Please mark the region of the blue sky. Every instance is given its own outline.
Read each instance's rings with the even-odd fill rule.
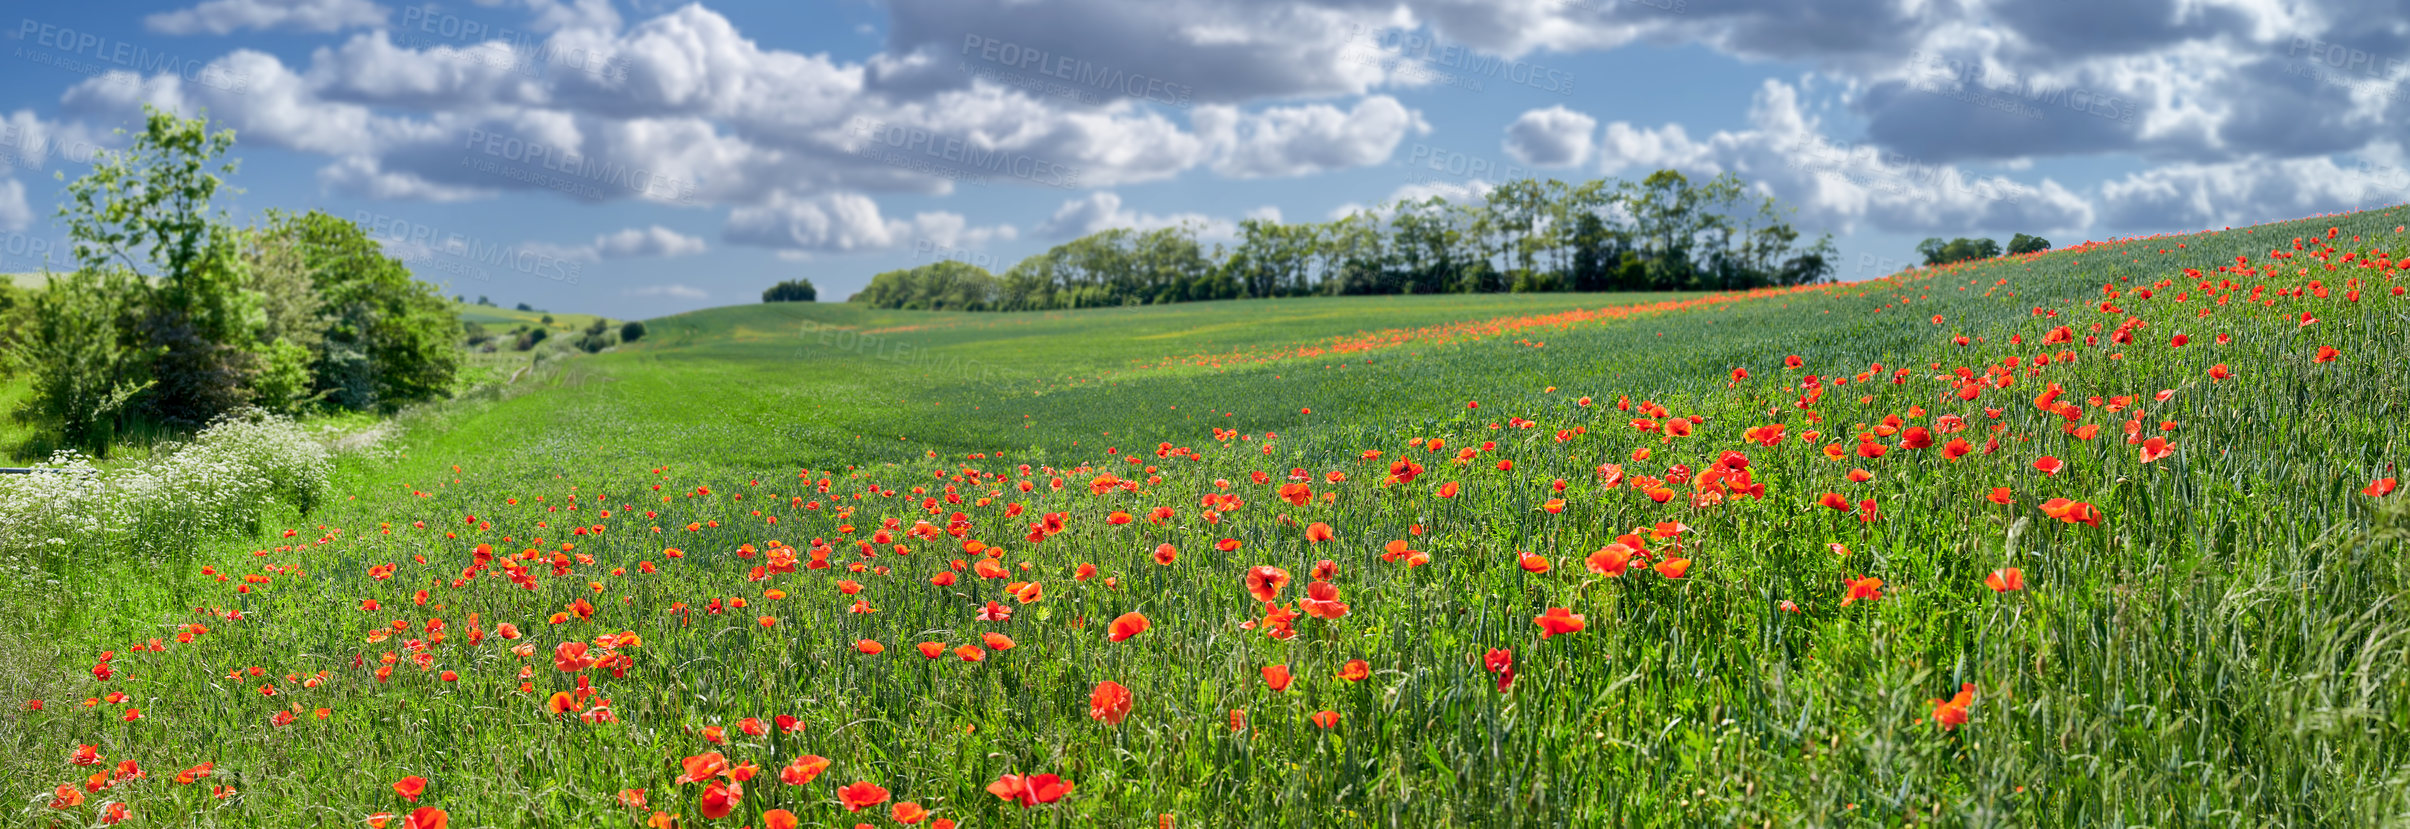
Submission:
[[[2173,0],[2122,3],[1730,0],[1219,0],[912,0],[672,4],[655,0],[495,0],[410,4],[355,0],[185,0],[155,3],[20,4],[0,33],[0,273],[65,263],[53,212],[63,185],[149,102],[237,130],[237,220],[269,207],[315,208],[363,221],[422,276],[468,297],[633,318],[756,300],[765,285],[802,275],[839,301],[877,272],[950,256],[1001,268],[1086,231],[1198,221],[1211,242],[1251,215],[1313,221],[1411,196],[1473,197],[1506,177],[1637,178],[1662,166],[1699,176],[1735,171],[1792,206],[1803,230],[1835,234],[1847,280],[1889,273],[1927,236],[2042,234],[2057,243],[2251,223],[2410,200],[2399,135],[2410,110],[2410,33],[2391,4]]]

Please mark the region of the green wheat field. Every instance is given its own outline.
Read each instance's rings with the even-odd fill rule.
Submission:
[[[616,826],[2374,826],[2410,822],[2410,495],[2394,491],[2410,418],[2410,210],[2395,208],[1920,269],[1879,280],[1737,294],[1565,294],[1248,300],[1054,313],[932,313],[801,302],[720,308],[652,320],[645,339],[406,414],[381,435],[229,499],[194,495],[151,509],[100,548],[50,548],[0,617],[0,825],[383,826],[433,806],[455,827]]]

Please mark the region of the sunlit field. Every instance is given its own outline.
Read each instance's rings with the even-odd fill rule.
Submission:
[[[13,594],[0,629],[0,823],[15,826],[831,826],[2382,825],[2410,820],[2410,500],[2397,491],[2410,389],[2410,211],[2395,209],[1917,269],[1888,279],[1747,294],[1566,294],[1251,300],[1057,313],[945,314],[791,302],[651,319],[645,339],[405,416],[383,444],[338,456],[328,480],[282,492],[243,538],[154,550],[140,543],[50,561],[58,582]]]

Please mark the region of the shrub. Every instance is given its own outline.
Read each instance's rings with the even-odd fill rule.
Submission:
[[[136,281],[130,274],[81,272],[51,278],[47,289],[31,295],[23,329],[13,336],[6,354],[13,371],[29,377],[32,389],[24,412],[56,433],[64,445],[105,455],[118,420],[135,396],[152,386],[146,369],[152,354],[124,345],[120,320]]]
[[[642,338],[647,332],[646,326],[640,321],[628,321],[620,327],[620,341],[625,342],[633,342]]]
[[[597,318],[585,329],[575,343],[579,349],[588,353],[595,353],[614,345],[616,341],[612,337],[610,323],[606,320]]]

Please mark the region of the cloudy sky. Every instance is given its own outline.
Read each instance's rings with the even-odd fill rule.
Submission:
[[[1317,221],[1402,197],[1469,197],[1506,178],[1636,178],[1663,166],[1699,176],[1736,171],[1796,207],[1799,226],[1837,235],[1849,280],[1890,272],[1924,236],[2042,234],[2057,243],[2234,225],[2410,200],[2401,136],[2410,120],[2410,22],[2394,3],[2266,0],[1330,0],[823,0],[674,4],[661,0],[478,0],[410,5],[362,0],[190,0],[164,3],[15,3],[0,54],[0,272],[31,270],[66,248],[51,215],[69,178],[151,102],[237,131],[237,220],[269,207],[317,208],[362,221],[423,277],[470,297],[635,318],[756,300],[763,286],[800,274],[840,300],[880,271],[951,256],[996,268],[1091,230],[1199,221],[1213,239],[1247,216]]]

